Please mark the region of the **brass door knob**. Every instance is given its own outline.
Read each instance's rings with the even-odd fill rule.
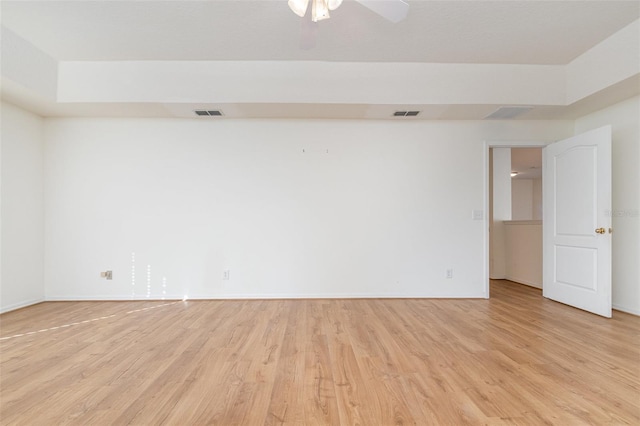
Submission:
[[[606,231],[605,228],[597,228],[595,231],[596,233],[601,234],[605,234]]]

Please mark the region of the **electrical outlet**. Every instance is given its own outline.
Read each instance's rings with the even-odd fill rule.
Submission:
[[[224,270],[223,275],[223,280],[229,280],[230,278],[230,270]]]
[[[447,269],[446,272],[446,278],[448,279],[452,279],[453,277],[453,269]]]

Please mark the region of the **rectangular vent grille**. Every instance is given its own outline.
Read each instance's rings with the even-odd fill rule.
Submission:
[[[420,111],[397,111],[392,115],[395,117],[414,117],[419,115]]]
[[[501,107],[489,115],[483,119],[513,119],[530,111],[534,108],[530,106],[510,106],[508,107]]]
[[[194,111],[197,116],[222,116],[222,112],[218,110],[196,110]]]

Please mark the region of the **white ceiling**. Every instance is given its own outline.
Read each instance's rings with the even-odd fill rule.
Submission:
[[[102,61],[106,64],[121,61],[188,61],[193,65],[205,61],[274,61],[289,66],[296,61],[321,61],[312,64],[355,62],[391,63],[400,71],[417,63],[468,64],[515,64],[564,66],[640,18],[640,1],[552,0],[445,1],[411,0],[407,19],[394,25],[353,0],[346,0],[330,19],[317,24],[317,42],[314,48],[305,50],[300,47],[302,29],[310,24],[309,17],[300,18],[290,11],[285,0],[78,0],[64,1],[0,0],[2,26],[21,38],[56,61]],[[418,120],[445,119],[483,119],[501,105],[489,100],[462,102],[431,101],[419,96],[406,96],[406,105],[369,102],[364,98],[336,104],[318,95],[319,102],[295,103],[282,98],[270,103],[231,101],[221,103],[218,95],[197,104],[183,96],[177,102],[77,101],[62,103],[49,100],[6,78],[3,71],[1,98],[46,116],[139,116],[192,117],[194,108],[223,109],[226,118],[331,118],[390,119],[394,110],[421,110]],[[623,80],[612,80],[607,89],[596,92],[570,105],[531,103],[537,107],[518,119],[572,119],[640,93],[640,75]],[[439,92],[444,82],[419,75],[409,81],[427,93]],[[387,78],[402,80],[408,76],[394,70]],[[177,87],[190,79],[189,73],[175,79]],[[273,92],[280,94],[288,89],[283,86],[273,86]],[[445,84],[446,91],[468,90]],[[40,68],[31,66],[28,73],[38,73]],[[392,90],[392,83],[386,89],[376,86],[376,90]]]
[[[593,46],[640,16],[638,1],[421,1],[411,0],[407,20],[392,24],[354,1],[348,0],[325,21],[318,23],[317,47],[306,51],[299,47],[302,20],[289,10],[286,0],[232,1],[214,0],[200,1],[1,1],[3,25],[58,60],[101,61],[132,60],[314,60],[337,61],[526,64],[566,64]]]

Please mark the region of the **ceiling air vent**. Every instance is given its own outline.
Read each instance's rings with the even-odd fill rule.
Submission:
[[[421,111],[397,111],[392,115],[395,117],[413,117],[417,116],[420,112]]]
[[[197,116],[222,116],[222,112],[218,110],[196,110],[194,111]]]
[[[530,106],[511,106],[507,107],[501,107],[489,115],[484,118],[488,120],[511,119],[515,118],[532,110],[534,108]]]

